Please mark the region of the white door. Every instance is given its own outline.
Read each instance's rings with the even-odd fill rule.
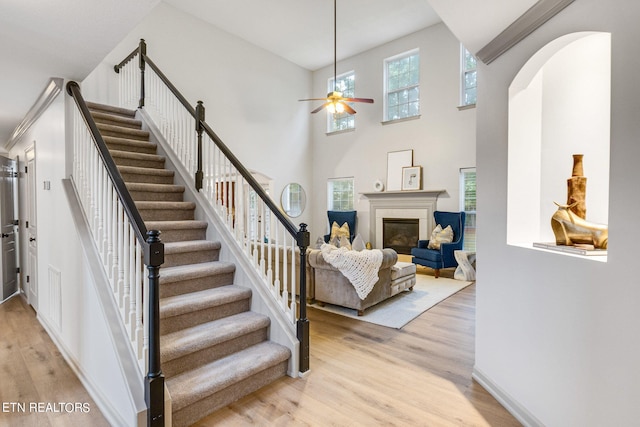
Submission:
[[[2,281],[2,288],[0,300],[4,300],[14,294],[18,290],[17,269],[17,250],[16,242],[17,232],[17,218],[15,206],[17,181],[17,170],[16,161],[0,156],[0,224],[1,244],[0,277]]]
[[[36,206],[36,175],[35,146],[31,146],[25,152],[25,159],[27,183],[26,190],[27,194],[26,201],[27,206],[25,224],[27,239],[27,254],[25,286],[27,291],[27,298],[30,305],[37,311],[38,307],[37,267],[37,229]]]

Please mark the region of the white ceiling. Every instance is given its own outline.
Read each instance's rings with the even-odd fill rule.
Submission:
[[[458,0],[454,1],[448,0],[428,0],[432,7],[447,25],[453,34],[461,41],[470,52],[476,53],[534,5],[539,0]]]
[[[36,100],[51,77],[83,80],[99,63],[160,0],[64,0],[50,1],[28,0],[0,0],[0,56],[2,63],[0,78],[0,147],[4,145]],[[339,0],[338,5],[337,55],[339,60],[440,22],[440,17],[457,37],[472,51],[476,52],[530,7],[536,0]],[[193,14],[218,27],[310,70],[315,70],[333,63],[333,2],[329,0],[207,0],[163,0],[168,4]]]
[[[81,80],[88,75],[117,44],[160,0],[62,0],[52,1],[30,0],[0,0],[0,119],[0,147],[4,146],[13,132],[42,92],[51,77],[58,77]]]
[[[276,1],[236,0],[232,2],[227,0],[163,0],[168,4],[197,16],[209,23],[310,70],[316,70],[332,63],[334,42],[334,2],[330,0],[280,0]],[[337,55],[339,60],[353,55],[435,24],[442,21],[425,0],[337,0]],[[252,11],[249,13],[239,13],[239,11]]]

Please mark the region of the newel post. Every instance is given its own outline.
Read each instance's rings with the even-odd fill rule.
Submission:
[[[150,229],[147,233],[147,244],[144,256],[148,271],[149,286],[148,293],[148,315],[146,319],[149,335],[148,372],[145,381],[145,399],[147,406],[147,426],[164,426],[164,376],[161,369],[160,352],[160,313],[159,306],[160,266],[164,261],[164,246],[159,237],[160,231]]]
[[[300,250],[300,314],[297,323],[297,337],[300,343],[299,350],[299,372],[305,372],[309,370],[309,322],[307,316],[306,296],[307,296],[306,284],[307,260],[307,249],[310,243],[310,234],[307,230],[307,224],[301,222],[300,229],[297,234],[297,243]]]
[[[139,45],[139,66],[141,73],[141,90],[138,108],[143,108],[145,104],[145,72],[146,42],[141,38]]]
[[[202,144],[203,124],[205,120],[205,109],[202,101],[198,101],[196,108],[196,121],[197,143],[197,170],[195,176],[195,187],[197,191],[201,190],[203,186],[203,172],[202,167],[203,163],[202,154]]]

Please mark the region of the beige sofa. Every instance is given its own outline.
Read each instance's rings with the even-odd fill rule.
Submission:
[[[415,282],[415,268],[413,272],[414,277],[413,281],[402,280],[406,287],[392,283],[392,268],[397,263],[398,255],[393,249],[383,249],[383,260],[378,275],[379,279],[372,290],[364,300],[360,299],[353,285],[341,272],[325,261],[320,250],[313,249],[308,252],[308,261],[312,271],[314,286],[314,300],[321,305],[327,303],[341,306],[357,310],[358,315],[362,315],[364,310],[406,289],[412,289]]]

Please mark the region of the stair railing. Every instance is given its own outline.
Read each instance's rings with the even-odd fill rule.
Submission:
[[[73,139],[74,151],[72,180],[101,259],[142,373],[145,377],[145,399],[147,406],[147,426],[164,426],[164,379],[160,363],[159,304],[160,266],[164,261],[164,246],[159,237],[159,231],[147,229],[130,195],[102,136],[83,98],[78,84],[72,81],[67,84],[67,91],[73,98],[77,107],[73,112]]]
[[[306,224],[302,223],[298,229],[277,206],[269,195],[209,126],[205,120],[205,108],[199,100],[194,108],[147,55],[145,41],[141,40],[138,47],[113,69],[120,75],[119,94],[121,108],[144,108],[190,175],[194,177],[194,188],[204,195],[246,256],[262,277],[264,285],[287,318],[300,343],[300,373],[309,370],[309,325],[306,312],[306,265],[306,253],[310,239]]]

